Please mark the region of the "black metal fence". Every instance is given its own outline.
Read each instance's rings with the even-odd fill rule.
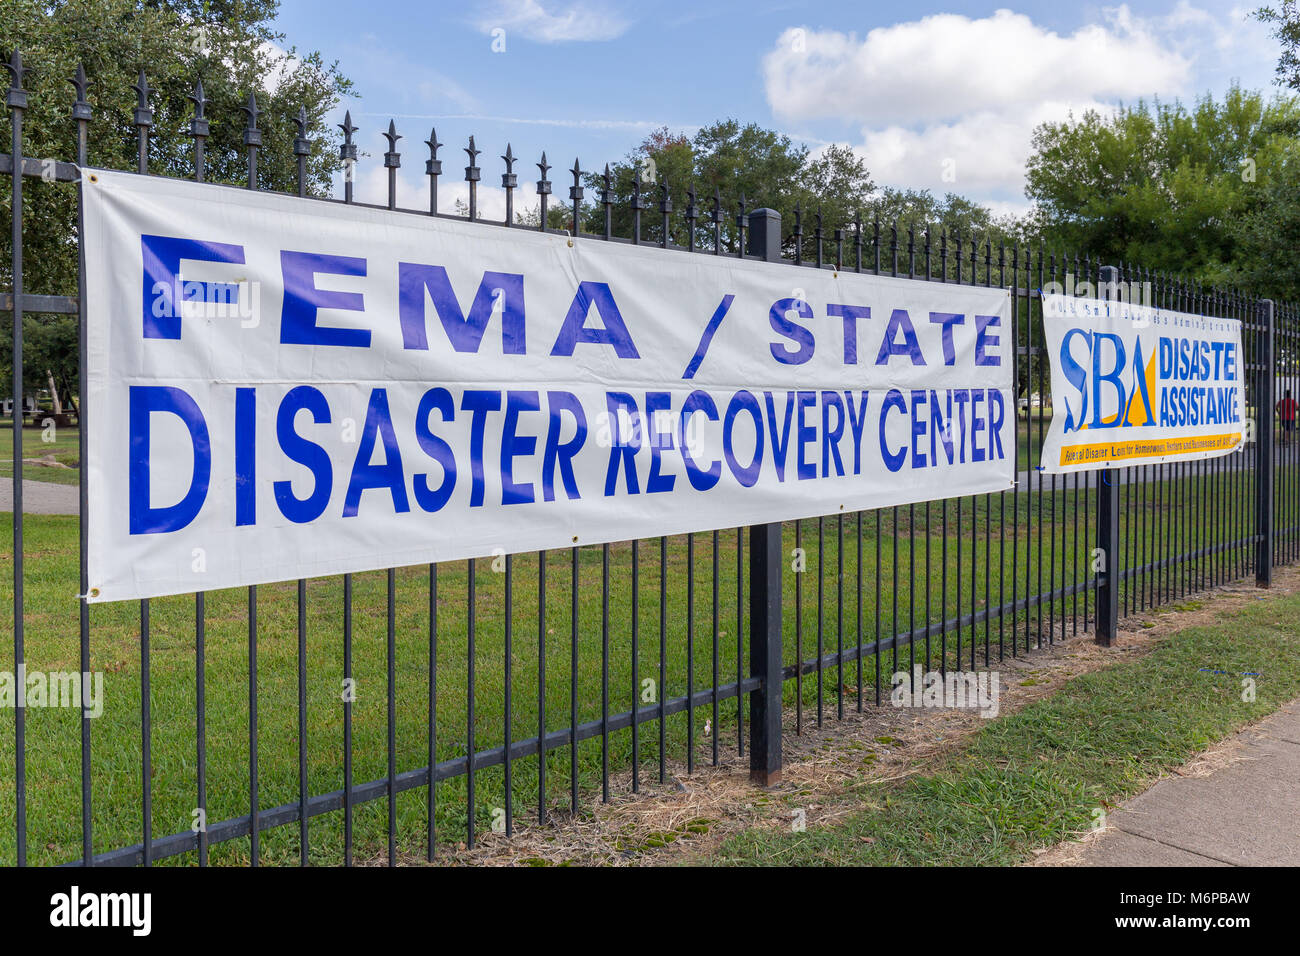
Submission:
[[[1090,630],[1109,643],[1119,620],[1251,574],[1267,586],[1273,565],[1300,557],[1300,456],[1292,413],[1273,418],[1274,401],[1300,386],[1300,314],[1237,290],[1210,288],[1135,267],[1108,267],[1080,258],[930,227],[857,221],[805,229],[802,215],[783,236],[780,218],[718,188],[710,201],[674,210],[667,183],[634,183],[631,235],[613,235],[611,183],[587,204],[577,161],[566,207],[576,241],[642,243],[648,228],[666,256],[697,254],[780,260],[783,239],[797,265],[1010,289],[1014,310],[1017,487],[1013,490],[750,528],[262,586],[91,608],[84,600],[87,482],[79,481],[80,518],[27,513],[23,500],[25,429],[12,427],[12,593],[12,671],[70,665],[109,676],[102,717],[76,709],[0,708],[0,765],[14,774],[0,796],[0,863],[337,863],[434,860],[440,843],[509,838],[520,823],[578,816],[591,802],[745,755],[757,782],[780,778],[782,733],[889,704],[892,676],[904,670],[974,670]],[[1242,320],[1254,441],[1241,453],[1204,461],[1055,477],[1036,468],[1050,410],[1041,321],[1041,290],[1067,278],[1146,283],[1153,305]],[[24,68],[16,53],[8,65],[11,147],[0,167],[11,178],[11,291],[0,304],[12,314],[15,408],[23,408],[23,315],[78,314],[85,344],[85,298],[26,291],[23,280],[24,189],[68,188],[96,158],[87,152],[93,116],[83,72],[74,79],[75,158],[24,156]],[[151,91],[142,75],[133,118],[140,176],[150,176]],[[406,212],[438,220],[441,162],[436,131],[428,141],[429,208]],[[195,93],[193,179],[204,179],[207,123],[201,86]],[[261,138],[251,97],[245,134],[248,188],[257,189]],[[344,204],[354,203],[351,167],[358,154],[350,116],[343,122]],[[467,145],[468,219],[478,221],[479,148]],[[294,145],[302,202],[341,202],[306,194],[306,160],[312,146],[303,130]],[[396,209],[399,136],[388,126],[388,208]],[[511,228],[517,178],[506,146],[506,220],[482,228]],[[535,189],[545,230],[552,188],[544,155]],[[98,410],[78,407],[78,460]]]

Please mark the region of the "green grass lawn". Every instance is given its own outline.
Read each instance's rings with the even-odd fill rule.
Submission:
[[[23,428],[23,455],[25,462],[23,473],[24,479],[76,486],[79,482],[79,432],[75,426],[63,427],[28,425]],[[0,423],[0,478],[9,478],[13,475],[12,418]]]
[[[859,781],[839,799],[853,802],[856,811],[839,823],[798,833],[757,829],[726,840],[716,857],[719,863],[750,865],[1009,865],[1030,859],[1033,849],[1050,846],[1093,825],[1095,811],[1142,792],[1158,777],[1244,725],[1300,695],[1300,594],[1250,604],[1212,625],[1186,629],[1161,642],[1150,654],[1116,663],[1070,681],[1059,691],[1012,714],[989,721],[964,750],[930,773],[900,782]],[[1255,701],[1242,701],[1242,673],[1258,674]],[[801,798],[796,794],[782,799],[793,809]]]
[[[109,848],[139,839],[140,765],[139,608],[131,604],[92,607],[92,670],[106,669],[106,714],[92,723],[96,848]],[[156,835],[186,830],[195,804],[194,600],[178,598],[151,601],[154,825]],[[247,595],[242,590],[210,593],[205,600],[209,820],[247,812]],[[259,766],[263,807],[293,802],[297,795],[296,587],[291,584],[259,587]],[[75,519],[31,516],[26,520],[28,667],[49,670],[77,668]],[[47,863],[75,857],[79,851],[79,720],[72,711],[28,710],[29,813],[33,859]],[[342,787],[341,582],[326,578],[308,587],[308,735],[312,791],[327,792]],[[356,782],[386,774],[386,594],[384,573],[354,576],[354,652],[358,697],[353,711]],[[700,534],[695,541],[694,621],[688,613],[687,542],[668,542],[667,697],[687,692],[687,639],[694,640],[695,689],[713,686],[713,536]],[[427,753],[428,569],[398,570],[396,688],[399,770],[424,766]],[[438,577],[438,753],[443,760],[465,754],[468,576],[465,562],[440,567]],[[475,735],[479,749],[501,744],[504,732],[504,579],[487,560],[476,562]],[[521,556],[513,561],[513,737],[528,737],[537,731],[537,556]],[[565,728],[569,718],[571,551],[548,555],[546,636],[548,729]],[[581,722],[601,715],[602,549],[580,550],[578,708]],[[631,545],[610,546],[610,705],[612,713],[629,708],[635,691],[631,651]],[[809,571],[787,575],[786,662],[817,652],[817,522],[806,522],[801,533]],[[636,682],[659,679],[659,546],[640,544],[639,653]],[[735,533],[718,537],[718,681],[734,680],[736,668]],[[943,544],[936,533],[894,556],[891,514],[883,519],[882,586],[889,589],[897,565],[903,582],[913,580],[928,539],[935,567]],[[439,785],[438,825],[442,839],[462,840],[465,820],[464,780]],[[709,760],[715,735],[722,747],[735,747],[735,701],[720,705],[718,726],[705,738],[711,705],[696,714],[697,759]],[[425,838],[423,790],[398,799],[403,851],[418,854]],[[358,855],[363,858],[383,847],[386,819],[383,801],[357,809]],[[335,863],[341,855],[341,814],[313,820],[312,858]],[[504,805],[503,771],[499,766],[476,774],[478,825],[489,825],[492,808]],[[861,593],[865,639],[874,638],[875,516],[863,523],[864,560],[873,562]],[[857,637],[856,539],[845,546],[844,642],[852,645]],[[832,651],[840,635],[832,568],[822,568],[823,647]],[[514,768],[514,809],[521,813],[536,804],[537,760],[518,760]],[[264,860],[291,862],[299,851],[296,827],[263,835]],[[567,805],[569,752],[553,751],[548,766],[548,799]],[[580,744],[581,784],[588,800],[600,781],[599,739]],[[682,713],[666,721],[669,759],[683,758],[688,721]],[[658,725],[644,724],[640,740],[645,773],[657,772]],[[956,508],[952,505],[947,601],[950,615],[956,611]],[[610,738],[611,763],[616,771],[631,765],[631,735],[625,731]],[[12,766],[12,711],[0,712],[0,765]],[[214,862],[247,859],[247,839],[213,848]],[[932,621],[940,622],[941,574],[931,581]],[[0,832],[0,859],[13,860],[12,825]],[[962,582],[963,606],[984,597],[967,576]],[[13,794],[0,791],[0,819],[13,820]],[[891,634],[894,609],[885,598],[882,634]],[[815,700],[816,675],[804,679],[805,701]],[[832,672],[824,677],[828,707],[837,685]],[[876,676],[870,660],[863,673],[869,697]],[[907,605],[898,608],[899,626],[913,626]],[[823,525],[829,553],[838,520]],[[6,594],[0,601],[0,621],[12,614]],[[969,500],[962,515],[968,537],[972,520]],[[856,667],[846,667],[845,684],[856,684]],[[846,534],[856,534],[856,518],[847,518]],[[954,649],[959,635],[950,630],[944,639]],[[899,532],[905,528],[907,509],[900,509]],[[12,661],[7,638],[0,659]],[[787,551],[796,547],[792,526]],[[971,647],[970,628],[960,638]]]
[[[858,585],[858,515],[832,516],[818,520],[786,525],[785,552],[793,565],[796,545],[806,549],[806,571],[785,573],[785,663],[822,651],[932,626],[931,641],[885,648],[878,667],[885,692],[894,669],[940,660],[979,665],[1085,621],[1089,592],[957,629],[941,622],[1011,600],[1013,568],[1019,597],[1086,579],[1090,548],[1082,492],[1059,491],[1054,495],[1001,495],[870,512],[861,515],[861,589]],[[666,684],[660,688],[660,542],[640,543],[637,661],[632,660],[632,545],[608,547],[609,712],[628,710],[648,679],[669,699],[687,693],[687,643],[693,644],[695,690],[713,687],[714,636],[721,684],[736,679],[736,534],[718,534],[717,621],[714,625],[713,534],[694,536],[695,584],[689,592],[687,538],[668,540],[664,631]],[[572,556],[567,550],[548,554],[546,626],[538,628],[538,556],[513,558],[512,649],[506,667],[504,578],[487,559],[475,562],[475,746],[482,751],[505,738],[504,690],[507,674],[513,687],[511,737],[525,739],[538,730],[538,652],[544,640],[546,728],[569,726]],[[141,832],[140,607],[131,603],[91,607],[91,668],[105,671],[106,713],[91,723],[93,827],[96,853],[139,841]],[[155,837],[188,831],[196,801],[194,598],[179,596],[150,602],[153,831]],[[240,589],[207,594],[205,622],[208,821],[214,822],[248,813],[248,683],[247,592]],[[291,582],[258,588],[258,761],[262,808],[294,803],[298,796],[296,585]],[[25,522],[25,626],[28,669],[71,670],[78,668],[77,521],[72,517],[28,516]],[[80,719],[73,710],[27,709],[29,855],[32,862],[59,863],[80,856]],[[336,577],[307,583],[308,784],[313,795],[342,789],[342,583]],[[354,576],[354,782],[386,777],[386,575],[381,572]],[[399,772],[428,764],[429,569],[407,567],[396,572],[396,751]],[[467,742],[468,563],[456,562],[437,569],[437,759],[463,757]],[[604,571],[602,547],[579,551],[577,706],[579,722],[601,717]],[[736,703],[698,708],[694,728],[697,760],[736,746]],[[423,788],[398,795],[399,851],[418,857],[427,835]],[[464,840],[466,808],[464,777],[437,786],[438,840]],[[381,858],[386,841],[386,800],[356,807],[357,858]],[[1131,509],[1138,527],[1161,517],[1186,532],[1203,527],[1194,499],[1155,502]],[[475,826],[485,829],[506,797],[501,766],[476,772]],[[342,858],[342,813],[311,819],[311,860],[331,864]],[[536,757],[514,761],[511,794],[516,816],[536,812],[538,765]],[[583,806],[600,797],[601,743],[597,737],[578,746]],[[295,863],[300,849],[296,825],[263,832],[261,852],[264,862]],[[569,751],[553,750],[547,760],[547,801],[554,810],[568,809]],[[785,684],[786,706],[803,706],[805,726],[815,718],[818,674]],[[0,787],[0,863],[14,861],[14,790]],[[0,669],[12,669],[12,592],[0,591]],[[639,765],[645,774],[658,774],[659,725],[654,721],[641,725]],[[669,761],[685,759],[688,715],[669,716],[664,729]],[[625,772],[633,763],[631,733],[622,730],[609,738],[609,767]],[[0,767],[14,767],[14,711],[0,709]],[[246,862],[250,843],[247,838],[212,846],[212,862]],[[833,667],[821,675],[826,717],[833,720],[841,674]],[[843,667],[844,707],[857,707],[858,664]],[[1235,538],[1254,517],[1233,509],[1215,529]],[[1220,475],[1208,489],[1215,498],[1232,499],[1244,477]],[[876,660],[868,658],[861,669],[865,704],[875,704]],[[0,548],[8,567],[12,516],[0,514]],[[1128,561],[1144,556],[1152,542],[1143,536]],[[1171,573],[1166,583],[1188,586],[1185,576]]]
[[[792,664],[827,652],[932,626],[930,641],[891,647],[860,665],[865,703],[874,705],[877,676],[886,691],[893,670],[942,659],[977,666],[1086,622],[1090,591],[955,629],[942,622],[1002,605],[1016,598],[1088,581],[1094,499],[1065,479],[1043,480],[1044,493],[994,495],[826,518],[818,520],[786,525],[785,662]],[[660,618],[660,542],[641,542],[635,665],[632,650],[632,545],[608,547],[609,712],[627,711],[644,694],[672,699],[688,692],[688,644],[693,646],[695,691],[713,686],[715,633],[719,684],[736,680],[738,619],[736,533],[722,531],[717,539],[717,618],[714,624],[714,535],[694,536],[694,589],[689,589],[687,538],[667,542],[666,613]],[[504,742],[506,674],[512,683],[512,739],[537,734],[539,649],[544,641],[546,729],[569,726],[572,556],[568,550],[549,554],[545,627],[538,627],[538,556],[513,558],[512,654],[506,669],[504,578],[487,559],[475,562],[475,745],[480,751]],[[134,603],[91,608],[91,667],[106,672],[106,712],[92,724],[93,825],[97,852],[140,841],[140,607]],[[194,598],[151,601],[154,836],[186,832],[196,803]],[[208,820],[212,822],[248,813],[248,593],[240,589],[208,594],[205,619]],[[298,800],[296,584],[259,587],[258,691],[260,804],[264,809]],[[25,524],[25,631],[28,669],[70,670],[78,667],[77,519],[28,515]],[[32,862],[62,862],[80,856],[80,720],[75,712],[34,708],[27,711],[29,855]],[[1159,522],[1176,531],[1178,553],[1207,541],[1237,539],[1253,527],[1249,473],[1210,475],[1198,492],[1170,501],[1171,482],[1154,482],[1145,501],[1124,497],[1125,566],[1165,556]],[[313,795],[342,788],[342,582],[337,577],[307,583],[308,784]],[[386,776],[386,580],[383,572],[354,576],[354,782]],[[409,567],[396,571],[396,733],[399,772],[428,764],[429,570]],[[437,759],[464,756],[467,742],[468,569],[462,561],[438,568]],[[601,716],[604,570],[600,547],[579,551],[577,705],[579,722]],[[785,685],[786,703],[813,721],[820,682],[826,716],[833,719],[842,675],[845,708],[857,706],[857,662]],[[736,701],[698,708],[693,727],[698,761],[736,745]],[[437,839],[461,841],[466,827],[465,780],[461,777],[438,785]],[[385,800],[358,805],[355,818],[358,858],[382,856],[387,824]],[[400,851],[418,856],[426,838],[424,790],[398,795]],[[311,859],[329,864],[342,859],[343,816],[335,811],[311,821]],[[475,827],[485,828],[506,799],[503,769],[476,772]],[[536,757],[514,761],[511,794],[515,815],[536,812],[538,764]],[[553,750],[547,760],[547,802],[558,811],[568,807],[569,751]],[[296,862],[299,850],[296,825],[263,833],[261,853],[265,862]],[[601,743],[598,737],[578,746],[583,802],[599,798]],[[0,786],[0,864],[15,860],[13,786]],[[29,427],[25,445],[75,463],[76,429],[58,429],[51,444]],[[12,591],[0,589],[0,669],[13,670]],[[685,758],[689,720],[684,713],[667,718],[664,734],[669,761]],[[657,775],[660,726],[653,720],[641,726],[639,766]],[[633,766],[632,734],[622,730],[609,739],[609,767],[617,773]],[[0,708],[0,765],[11,779],[14,755],[13,710]],[[247,838],[212,847],[213,862],[246,861]],[[1180,594],[1194,585],[1180,569],[1161,573],[1154,583]],[[9,569],[12,516],[0,513],[0,554]],[[1221,556],[1235,572],[1247,566],[1248,553],[1243,546]],[[37,481],[77,472],[27,466],[23,472]],[[792,573],[796,545],[806,550],[806,571]],[[1200,495],[1231,505],[1202,514]],[[1278,480],[1279,497],[1295,492],[1285,468]],[[659,688],[661,622],[667,684]],[[0,432],[0,468],[10,443]]]

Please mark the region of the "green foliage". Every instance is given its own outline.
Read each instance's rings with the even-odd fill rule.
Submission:
[[[1277,7],[1265,6],[1257,9],[1253,14],[1257,19],[1273,26],[1272,36],[1281,43],[1282,49],[1276,69],[1277,81],[1281,85],[1300,90],[1300,12],[1296,0],[1283,0]]]
[[[1237,279],[1243,286],[1275,300],[1300,301],[1300,151],[1294,151],[1273,169],[1267,180],[1260,185],[1262,194],[1258,204],[1237,222],[1235,230],[1239,245]]]
[[[939,200],[927,190],[899,189],[887,187],[870,199],[863,210],[864,242],[870,241],[876,224],[880,225],[883,254],[887,256],[893,240],[891,227],[897,226],[901,270],[908,267],[907,253],[910,230],[920,257],[926,228],[931,229],[931,247],[935,271],[940,271],[939,258],[945,246],[941,244],[941,237],[947,236],[946,248],[952,269],[958,250],[958,241],[962,242],[963,262],[967,261],[971,242],[978,244],[981,269],[985,252],[990,251],[996,265],[1000,245],[1005,242],[1008,247],[1023,238],[1019,222],[1010,216],[996,216],[988,207],[950,192]],[[1009,258],[1013,254],[1009,248],[1006,254]],[[917,268],[923,268],[918,257]]]
[[[211,131],[206,143],[207,180],[241,184],[247,181],[246,152],[242,139],[249,95],[255,93],[264,143],[258,162],[260,188],[295,191],[298,165],[292,151],[299,109],[305,110],[307,135],[314,145],[306,167],[309,191],[324,192],[340,164],[324,118],[353,86],[318,54],[282,47],[284,37],[272,29],[277,0],[6,0],[0,7],[0,32],[7,56],[16,47],[31,70],[23,83],[30,95],[23,128],[25,155],[68,161],[77,158],[77,125],[70,116],[74,93],[70,80],[83,64],[89,83],[87,98],[95,117],[89,127],[88,163],[101,168],[136,169],[138,140],[132,122],[136,98],[132,86],[143,69],[150,87],[153,118],[147,166],[152,174],[192,177],[194,141],[188,134],[195,80],[202,79]],[[28,180],[25,184],[24,233],[24,289],[29,293],[72,295],[77,293],[76,186]],[[25,379],[31,387],[43,388],[49,370],[66,390],[76,381],[76,322],[32,315],[25,320]],[[8,229],[0,239],[0,285],[11,286]],[[7,334],[0,345],[0,378],[11,378],[12,353]],[[9,221],[9,194],[5,189],[0,216]]]
[[[1027,165],[1027,195],[1038,204],[1031,226],[1065,248],[1109,262],[1134,262],[1209,282],[1230,280],[1248,266],[1242,259],[1241,220],[1257,213],[1270,196],[1270,183],[1296,154],[1300,102],[1290,97],[1265,98],[1263,94],[1232,87],[1220,102],[1208,96],[1191,105],[1140,102],[1106,117],[1092,110],[1080,117],[1041,125],[1034,134],[1034,151]]]
[[[782,213],[787,255],[792,253],[795,207],[802,209],[806,256],[812,255],[814,219],[820,209],[825,237],[829,241],[834,229],[848,226],[856,211],[864,207],[873,188],[865,163],[848,147],[832,145],[816,157],[785,135],[727,118],[702,128],[691,139],[663,128],[654,132],[623,161],[610,166],[613,234],[627,236],[633,229],[630,205],[639,173],[641,177],[642,242],[660,243],[663,233],[661,203],[666,189],[673,211],[670,239],[683,246],[688,239],[685,218],[688,186],[695,186],[698,221],[695,239],[697,246],[711,247],[714,240],[710,215],[717,199],[721,217],[718,237],[724,251],[735,252],[740,237],[735,223],[742,197],[747,211],[766,206]],[[593,232],[604,231],[604,212],[599,203],[604,174],[593,171],[584,178],[590,200],[584,227]]]
[[[820,214],[825,262],[835,259],[835,230],[842,230],[844,263],[853,263],[854,222],[860,217],[864,240],[863,267],[871,268],[870,244],[878,221],[883,248],[889,249],[891,225],[897,224],[901,268],[907,268],[908,228],[912,227],[918,269],[922,269],[925,229],[932,226],[933,256],[939,256],[939,228],[950,236],[949,253],[955,255],[957,237],[992,243],[995,259],[1000,241],[1013,242],[1020,236],[1019,224],[1012,217],[998,217],[986,206],[951,193],[939,199],[926,190],[876,189],[863,160],[848,146],[832,145],[815,155],[783,134],[727,118],[702,128],[692,138],[661,127],[621,162],[610,165],[611,229],[615,236],[630,236],[633,230],[632,197],[640,175],[642,243],[661,243],[663,234],[661,203],[665,193],[672,204],[670,239],[676,245],[687,245],[687,187],[695,187],[697,219],[695,246],[711,250],[715,239],[711,215],[717,200],[721,216],[717,237],[724,252],[735,253],[739,235],[736,223],[742,197],[747,212],[762,207],[773,208],[782,215],[783,255],[794,257],[796,222],[802,231],[802,257],[806,262],[816,257],[816,230]],[[605,212],[599,201],[604,187],[603,171],[585,175],[584,231],[603,233]],[[558,214],[552,206],[549,226],[570,229],[572,216],[568,207]],[[536,227],[536,211],[519,219]]]

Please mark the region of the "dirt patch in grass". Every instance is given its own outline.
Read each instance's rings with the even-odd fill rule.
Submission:
[[[874,688],[865,688],[862,711],[846,685],[845,718],[836,719],[833,699],[827,698],[826,718],[820,728],[806,709],[802,734],[795,735],[794,711],[786,710],[783,732],[784,775],[781,784],[764,790],[749,783],[747,757],[736,756],[734,745],[718,766],[706,765],[713,744],[706,736],[700,742],[696,772],[687,775],[685,764],[668,764],[665,782],[659,782],[657,765],[643,767],[637,793],[633,793],[631,771],[612,776],[610,803],[589,802],[577,816],[557,808],[544,826],[518,821],[513,835],[485,832],[476,848],[443,847],[438,860],[443,865],[659,865],[708,863],[714,848],[730,835],[757,828],[823,827],[870,807],[868,801],[845,799],[862,787],[933,771],[942,758],[963,747],[986,722],[977,712],[946,709],[906,709],[874,705]],[[1236,582],[1123,620],[1116,647],[1096,646],[1090,633],[1067,637],[992,664],[1000,676],[999,717],[1014,713],[1082,675],[1143,654],[1181,629],[1211,623],[1224,613],[1270,597],[1300,592],[1300,568],[1276,569],[1272,591],[1262,591],[1249,582]],[[1242,757],[1233,739],[1209,749],[1175,772],[1201,776]],[[1036,864],[1062,865],[1082,846],[1072,841],[1039,855]]]

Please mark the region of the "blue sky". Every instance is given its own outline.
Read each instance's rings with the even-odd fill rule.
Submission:
[[[687,132],[725,116],[778,129],[816,150],[832,142],[850,145],[863,156],[877,184],[955,191],[1011,212],[1024,209],[1023,164],[1037,122],[1144,98],[1188,99],[1210,92],[1220,95],[1233,80],[1250,88],[1271,88],[1278,47],[1249,13],[1254,4],[1197,0],[1162,0],[1113,6],[1035,2],[1008,7],[990,4],[752,0],[748,2],[626,2],[622,0],[487,0],[483,2],[283,0],[277,25],[300,49],[318,49],[357,83],[359,98],[348,102],[366,157],[357,176],[360,198],[383,201],[382,130],[395,117],[405,153],[399,201],[416,207],[424,201],[423,141],[436,124],[450,178],[459,180],[467,137],[476,134],[485,184],[497,184],[506,141],[525,162],[517,167],[522,185],[537,179],[535,163],[545,148],[557,187],[569,181],[563,173],[577,155],[586,169],[621,158],[660,125]],[[485,214],[500,215],[498,190],[484,189]],[[448,183],[448,205],[459,190]]]

